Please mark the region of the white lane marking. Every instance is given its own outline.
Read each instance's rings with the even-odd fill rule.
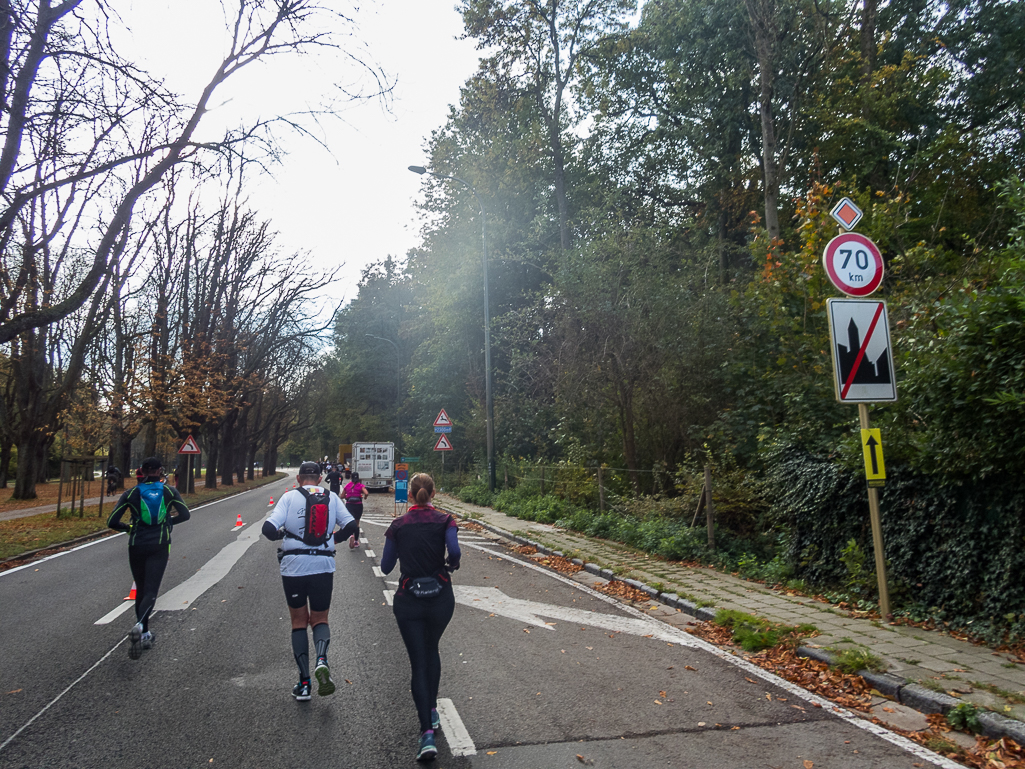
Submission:
[[[122,638],[119,642],[77,679],[68,686],[49,703],[45,706],[9,737],[0,746],[0,752],[22,732],[54,705],[78,683],[109,657],[127,638]]]
[[[359,542],[364,545],[369,544],[369,540],[365,537],[361,537],[363,538],[360,538]]]
[[[372,566],[372,570],[375,576],[380,578],[384,578],[384,574],[379,567],[375,565],[376,566]]]
[[[367,549],[365,552],[366,557],[371,558],[375,558],[376,556],[373,550],[372,550]]]
[[[103,537],[68,550],[57,553],[2,572],[0,572],[0,577],[6,576],[30,567],[35,567],[44,562],[73,552],[112,540],[116,539],[127,534],[124,532],[120,532],[111,536]]]
[[[121,605],[102,617],[93,624],[95,625],[102,625],[110,623],[135,605],[135,601],[124,601]]]
[[[240,533],[236,541],[230,543],[208,561],[190,578],[158,598],[154,610],[159,611],[184,610],[203,593],[223,579],[234,565],[257,540],[259,536],[258,531],[251,530],[262,523],[257,521],[248,530]]]
[[[383,591],[386,603],[390,606],[393,605],[393,600],[395,591],[386,589]]]
[[[236,531],[244,527],[246,525],[244,524],[240,524],[235,526],[230,530],[232,531]]]
[[[507,553],[488,549],[468,542],[468,547],[493,555],[533,570],[545,573],[550,577],[606,602],[616,604],[621,610],[652,623],[668,628],[666,632],[679,634],[678,644],[703,650],[739,668],[749,674],[788,691],[795,696],[820,707],[852,725],[864,730],[919,758],[943,769],[963,769],[963,765],[939,755],[881,726],[871,723],[860,716],[773,674],[702,639],[669,626],[631,606],[622,603],[585,585],[544,568],[534,563],[510,557]]]
[[[437,708],[445,738],[453,757],[475,755],[477,750],[451,699],[445,698],[437,698]]]

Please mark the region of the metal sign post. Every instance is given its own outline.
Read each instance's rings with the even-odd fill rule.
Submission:
[[[194,476],[192,470],[192,456],[201,454],[201,450],[191,433],[186,439],[177,454],[184,456],[186,460],[185,487],[185,493],[190,494],[195,492],[194,481]]]
[[[862,299],[877,290],[882,282],[884,266],[880,251],[868,237],[849,231],[860,220],[862,213],[849,199],[845,198],[830,212],[841,226],[841,233],[827,244],[823,253],[823,265],[830,282],[850,298],[826,300],[836,398],[842,403],[857,403],[865,461],[870,518],[881,615],[885,618],[891,615],[879,499],[879,488],[886,481],[880,430],[871,428],[867,403],[873,402],[893,402],[897,400],[895,371],[885,302]]]

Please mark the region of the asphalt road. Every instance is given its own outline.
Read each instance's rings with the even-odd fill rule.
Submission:
[[[376,568],[394,506],[390,496],[372,495],[364,519],[365,547],[338,551],[329,654],[338,693],[298,704],[289,693],[297,677],[289,642],[290,628],[272,544],[259,537],[259,525],[289,480],[197,509],[188,523],[176,528],[158,612],[151,624],[158,643],[138,661],[129,660],[125,635],[135,619],[123,600],[131,584],[125,536],[109,539],[0,575],[0,767],[206,768],[211,767],[412,767],[417,735],[407,659],[388,604],[396,573],[384,578]],[[889,734],[868,731],[861,720],[840,717],[831,706],[753,668],[745,668],[695,638],[541,568],[482,536],[462,532],[463,567],[455,576],[458,605],[442,643],[441,729],[437,766],[501,769],[540,767],[758,767],[883,767],[958,766]]]

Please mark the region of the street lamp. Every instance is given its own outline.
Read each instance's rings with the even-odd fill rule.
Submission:
[[[401,371],[400,352],[396,343],[389,339],[369,334],[365,334],[365,336],[389,343],[395,350],[397,358],[397,371],[396,404],[397,434],[396,444],[398,450],[400,449],[401,443],[400,398],[401,400]]]
[[[486,211],[483,203],[472,185],[458,177],[436,174],[421,166],[408,166],[409,170],[420,175],[428,174],[436,178],[458,182],[467,188],[473,195],[481,209],[482,233],[482,251],[484,294],[485,371],[486,379],[486,424],[488,467],[488,486],[490,492],[494,492],[496,483],[496,473],[494,453],[494,406],[493,402],[490,331],[488,261],[486,223]]]

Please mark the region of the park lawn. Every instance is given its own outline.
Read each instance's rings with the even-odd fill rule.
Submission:
[[[55,511],[59,494],[62,507],[69,507],[71,503],[69,496],[72,490],[71,483],[65,483],[62,490],[61,485],[57,480],[36,484],[36,498],[25,500],[15,500],[11,499],[14,492],[14,481],[10,480],[7,488],[0,489],[0,511],[6,511],[51,505]],[[106,489],[101,487],[101,482],[97,480],[86,484],[85,499],[96,498]],[[76,503],[81,495],[80,491],[76,496]]]
[[[53,511],[26,517],[0,521],[0,561],[31,551],[47,547],[100,531],[106,531],[106,518],[112,509],[115,499],[104,501],[102,518],[98,515],[99,505],[87,506],[82,517],[67,514],[57,517]],[[274,476],[228,487],[220,486],[213,491],[197,487],[197,493],[184,497],[190,508],[275,481],[284,477],[284,473],[279,472]],[[48,503],[46,498],[32,500],[30,507]],[[18,509],[16,505],[8,508],[5,504],[2,509]],[[56,493],[52,501],[56,508]]]

